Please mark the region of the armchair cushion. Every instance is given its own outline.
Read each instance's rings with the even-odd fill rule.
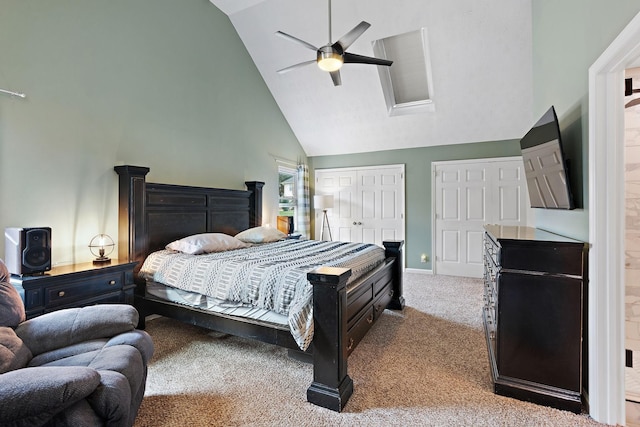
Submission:
[[[8,327],[0,327],[0,374],[13,370],[25,367],[32,357],[30,350],[26,347],[21,339],[15,334],[14,330]]]
[[[14,328],[21,322],[25,321],[25,309],[20,295],[10,282],[10,275],[6,266],[2,260],[0,260],[0,326],[6,326]]]
[[[133,306],[122,304],[106,304],[55,311],[23,322],[16,329],[16,334],[20,337],[35,356],[53,350],[74,345],[82,342],[113,337],[121,333],[134,330],[139,320],[137,311]]]
[[[83,399],[87,398],[100,384],[100,375],[96,370],[86,367],[37,367],[21,369],[5,373],[0,375],[0,425],[4,426],[43,425],[57,413]]]

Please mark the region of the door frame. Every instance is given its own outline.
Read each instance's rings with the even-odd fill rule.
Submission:
[[[608,424],[625,425],[624,334],[625,311],[624,298],[625,289],[624,282],[624,231],[625,217],[624,194],[624,70],[638,65],[640,58],[640,12],[629,23],[589,69],[589,115],[588,124],[589,146],[589,241],[591,245],[589,256],[588,356],[589,360],[588,384],[589,413],[596,421]]]
[[[495,157],[489,158],[467,159],[457,160],[435,161],[431,163],[431,228],[432,232],[431,234],[432,240],[431,244],[432,250],[432,274],[437,274],[436,252],[437,248],[436,217],[437,208],[436,203],[436,168],[442,165],[461,164],[484,163],[502,162],[522,160],[522,156],[509,156],[507,157]],[[529,211],[527,218],[527,223],[532,223],[533,219],[531,216],[531,208]]]

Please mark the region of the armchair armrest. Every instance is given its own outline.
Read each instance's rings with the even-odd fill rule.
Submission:
[[[139,319],[137,310],[133,306],[122,304],[104,304],[78,308],[65,309],[45,314],[22,323],[14,330],[35,356],[39,354],[85,341],[96,339],[109,338],[121,333],[134,330],[137,325]]]
[[[25,368],[0,374],[0,425],[7,426],[42,425],[55,415],[82,399],[88,397],[100,384],[100,375],[95,369],[84,367],[34,367],[32,368]]]

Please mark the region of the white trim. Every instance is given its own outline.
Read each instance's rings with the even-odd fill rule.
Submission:
[[[638,14],[618,36],[589,69],[589,241],[591,245],[589,253],[588,331],[589,383],[589,413],[598,422],[615,425],[625,425],[624,384],[624,232],[625,215],[624,200],[624,70],[632,65],[640,56],[640,14]]]
[[[292,160],[280,157],[273,155],[271,155],[276,163],[286,166],[286,167],[297,168],[298,164],[297,162]]]
[[[335,172],[351,170],[355,171],[364,170],[378,169],[387,168],[402,168],[403,175],[405,171],[405,164],[381,164],[379,165],[367,166],[351,167],[329,168],[321,168],[313,170],[315,171],[320,171]]]
[[[432,171],[434,170],[434,166],[451,164],[479,163],[501,162],[508,161],[512,161],[521,160],[523,156],[510,156],[508,157],[500,157],[486,158],[468,159],[456,160],[436,161],[432,162]]]
[[[407,273],[412,273],[426,275],[434,275],[433,270],[426,269],[410,268],[405,268],[404,272],[405,271]]]

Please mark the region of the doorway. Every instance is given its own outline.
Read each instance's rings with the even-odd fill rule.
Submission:
[[[628,426],[640,426],[640,220],[640,173],[640,106],[640,68],[632,68],[625,71],[625,100],[624,119],[625,141],[625,209],[626,213],[625,232],[625,379],[626,418]]]
[[[590,415],[597,421],[609,424],[625,425],[624,348],[624,277],[624,242],[625,206],[624,181],[624,69],[636,67],[640,59],[640,14],[638,14],[594,63],[589,70],[589,237],[591,247],[589,254],[589,303],[588,324],[589,382],[588,386]]]

